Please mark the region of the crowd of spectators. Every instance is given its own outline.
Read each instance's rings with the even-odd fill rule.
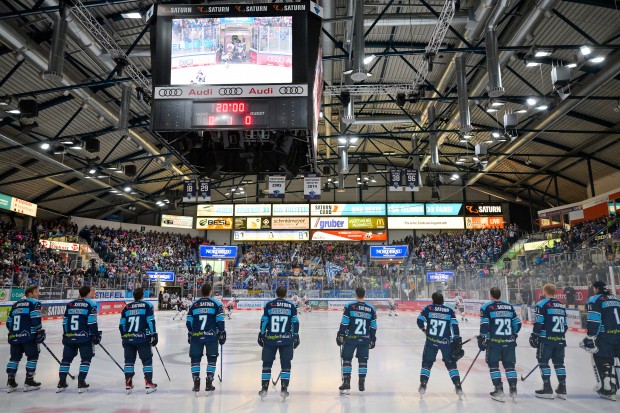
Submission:
[[[547,254],[568,253],[577,251],[581,249],[594,247],[602,240],[604,240],[606,234],[615,235],[619,230],[618,219],[615,217],[602,217],[573,225],[569,228],[557,229],[546,231],[552,238],[560,240],[553,243],[553,246],[547,248]],[[600,239],[596,238],[601,235]]]

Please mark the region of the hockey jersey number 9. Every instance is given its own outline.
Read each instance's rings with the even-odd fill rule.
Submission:
[[[13,304],[7,320],[7,329],[9,330],[8,339],[9,343],[13,344],[26,342],[35,338],[37,330],[41,329],[41,302],[33,298],[24,298]]]

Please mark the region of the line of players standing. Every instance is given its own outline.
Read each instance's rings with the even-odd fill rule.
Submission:
[[[591,354],[597,383],[596,390],[600,397],[616,401],[620,352],[620,300],[610,293],[603,281],[597,281],[592,284],[596,294],[588,300],[587,336],[580,345]],[[479,353],[485,351],[494,390],[490,394],[493,400],[504,402],[504,393],[499,365],[501,361],[509,386],[509,394],[513,399],[517,397],[516,344],[521,322],[512,305],[501,300],[501,291],[495,287],[490,290],[491,300],[482,306],[480,312],[480,333],[477,337]],[[300,344],[297,305],[285,299],[288,290],[280,285],[276,291],[277,298],[265,303],[257,341],[262,348],[261,399],[267,395],[273,363],[279,351],[281,368],[281,398],[286,399],[291,376],[291,363],[294,351]],[[549,361],[553,363],[558,380],[555,394],[562,399],[566,399],[566,371],[564,366],[566,322],[566,312],[563,304],[554,298],[555,286],[548,284],[543,288],[546,298],[536,304],[534,329],[529,339],[530,345],[537,349],[537,358],[543,381],[543,388],[535,392],[537,397],[554,399]],[[211,286],[206,284],[201,289],[202,297],[193,302],[188,310],[186,322],[194,392],[198,395],[200,388],[200,365],[203,355],[207,355],[206,394],[211,395],[215,389],[213,383],[218,355],[218,345],[223,346],[226,341],[223,304],[211,297]],[[425,393],[436,356],[440,351],[458,395],[463,395],[457,363],[464,353],[456,316],[453,310],[445,305],[442,294],[434,292],[431,304],[424,308],[416,322],[426,336],[421,368],[419,394]],[[39,353],[39,343],[45,346],[45,332],[42,328],[37,286],[31,286],[26,289],[26,297],[13,305],[7,320],[10,348],[10,360],[7,366],[8,392],[15,391],[18,386],[15,379],[19,362],[25,353],[27,359],[24,391],[37,390],[41,387],[34,379]],[[90,287],[85,286],[79,289],[80,298],[68,303],[63,321],[63,355],[59,370],[58,393],[68,387],[66,380],[70,365],[79,351],[81,359],[78,381],[78,393],[90,387],[85,381],[94,352],[94,346],[101,343],[102,333],[98,331],[95,304],[89,299]],[[369,350],[375,347],[377,325],[375,308],[364,301],[364,288],[357,288],[355,301],[346,305],[336,339],[341,351],[343,382],[339,389],[342,394],[350,394],[353,355],[358,359],[358,389],[364,392]],[[134,301],[126,305],[121,314],[119,329],[124,347],[126,391],[130,393],[133,388],[134,366],[137,355],[142,360],[146,393],[154,392],[158,387],[152,380],[152,347],[156,346],[158,341],[152,304],[142,300],[144,291],[140,287],[134,291]]]

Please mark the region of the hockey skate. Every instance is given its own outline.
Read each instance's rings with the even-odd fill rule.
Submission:
[[[427,383],[428,382],[421,382],[419,387],[418,390],[418,391],[420,395],[424,395],[426,391]]]
[[[262,384],[261,390],[258,393],[262,400],[267,396],[268,392],[269,385],[268,382],[266,384]]]
[[[560,382],[555,392],[556,392],[557,397],[560,399],[566,400],[567,397],[566,384],[565,382]]]
[[[460,399],[463,395],[462,387],[460,382],[459,382],[455,384],[455,391],[457,395],[458,395]]]
[[[546,399],[554,399],[554,393],[552,389],[551,384],[547,382],[543,384],[543,388],[540,390],[536,390],[535,392],[535,396],[539,398]]]
[[[206,379],[205,392],[206,390],[206,396],[210,396],[214,394],[215,388],[212,383],[213,381],[213,379],[208,377]]]
[[[155,392],[157,389],[157,384],[156,384],[145,379],[145,384],[146,394],[149,394]]]
[[[132,382],[132,378],[130,378],[126,380],[125,389],[126,390],[126,394],[131,394],[133,387],[134,387]]]
[[[40,389],[41,383],[35,381],[34,379],[34,375],[27,375],[26,379],[24,383],[24,390],[22,391],[26,392],[38,390]]]
[[[607,392],[603,390],[604,391],[598,391],[597,393],[601,398],[612,401],[616,401],[617,400],[616,395],[616,393]]]
[[[81,394],[88,391],[89,385],[82,379],[78,379],[78,394]]]
[[[15,379],[15,375],[14,374],[10,374],[8,377],[7,384],[7,393],[11,393],[18,389],[18,385]]]
[[[509,394],[513,401],[514,402],[516,402],[517,394],[517,387],[516,383],[512,383],[514,384],[509,384]]]
[[[67,385],[66,379],[60,379],[58,383],[56,393],[60,393],[64,391],[67,387],[68,389],[68,383]]]
[[[365,390],[365,378],[359,378],[358,387],[359,391],[363,393]]]
[[[344,378],[343,381],[342,385],[339,388],[340,394],[343,395],[349,395],[350,393],[350,378]]]
[[[200,377],[195,377],[193,381],[194,383],[192,391],[195,393],[196,397],[198,397],[200,392]]]
[[[281,391],[280,395],[282,399],[283,403],[289,395],[288,388],[288,386],[284,384],[282,384],[281,387]]]
[[[504,402],[504,394],[503,387],[501,386],[496,386],[494,391],[490,393],[492,399],[499,402]]]

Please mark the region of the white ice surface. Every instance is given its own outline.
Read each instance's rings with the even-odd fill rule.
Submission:
[[[171,71],[171,85],[188,85],[195,81],[198,71],[201,70],[205,76],[205,84],[237,85],[242,84],[271,84],[292,83],[292,68],[251,64],[237,63],[232,62],[228,66],[224,63],[220,63],[213,65],[209,65],[175,69]]]
[[[599,398],[592,390],[594,379],[589,355],[577,347],[582,334],[569,333],[566,364],[568,375],[568,400],[541,400],[534,397],[534,390],[540,387],[541,380],[538,371],[519,385],[518,403],[500,403],[490,400],[491,380],[482,354],[463,386],[465,396],[461,402],[455,394],[447,372],[440,360],[433,368],[426,395],[422,398],[418,395],[419,373],[424,340],[415,323],[416,313],[401,313],[397,319],[383,312],[378,315],[378,337],[376,349],[371,350],[365,395],[358,393],[355,360],[351,396],[340,396],[337,389],[340,384],[340,367],[339,354],[335,339],[340,317],[338,312],[316,312],[300,315],[301,331],[301,345],[295,352],[289,398],[283,404],[272,385],[268,397],[262,402],[258,396],[261,371],[260,351],[256,339],[260,317],[260,311],[237,311],[227,323],[228,342],[224,347],[223,383],[215,382],[216,390],[213,396],[196,398],[190,390],[192,385],[184,322],[172,320],[173,312],[160,312],[156,315],[160,341],[158,347],[173,381],[168,381],[158,357],[154,352],[154,379],[159,385],[158,391],[148,395],[144,394],[140,362],[136,362],[136,388],[133,395],[125,395],[123,374],[102,350],[98,348],[87,379],[92,388],[88,393],[77,395],[77,382],[70,381],[70,387],[65,393],[55,394],[58,365],[42,347],[36,378],[43,383],[39,391],[27,393],[21,391],[24,375],[25,360],[21,361],[18,376],[20,391],[9,394],[4,393],[5,375],[0,384],[0,412],[20,413],[103,412],[121,413],[256,412],[304,413],[337,412],[474,412],[572,412],[617,411],[620,405]],[[123,354],[117,327],[118,315],[99,316],[100,327],[104,331],[103,344],[122,365]],[[530,330],[526,327],[520,335],[517,353],[517,370],[519,375],[527,373],[535,364],[535,351],[526,343]],[[60,336],[60,319],[43,322],[48,333],[47,344],[59,357],[62,352]],[[462,377],[478,351],[474,339],[465,346],[466,356],[458,363]],[[466,339],[475,336],[479,320],[470,318],[469,323],[461,323],[462,336]],[[0,363],[8,362],[8,345],[6,339],[5,326],[1,326],[0,349]],[[201,377],[203,389],[206,361],[203,357]],[[77,374],[78,362],[76,358],[70,372]],[[277,360],[273,370],[275,378],[280,370]]]

